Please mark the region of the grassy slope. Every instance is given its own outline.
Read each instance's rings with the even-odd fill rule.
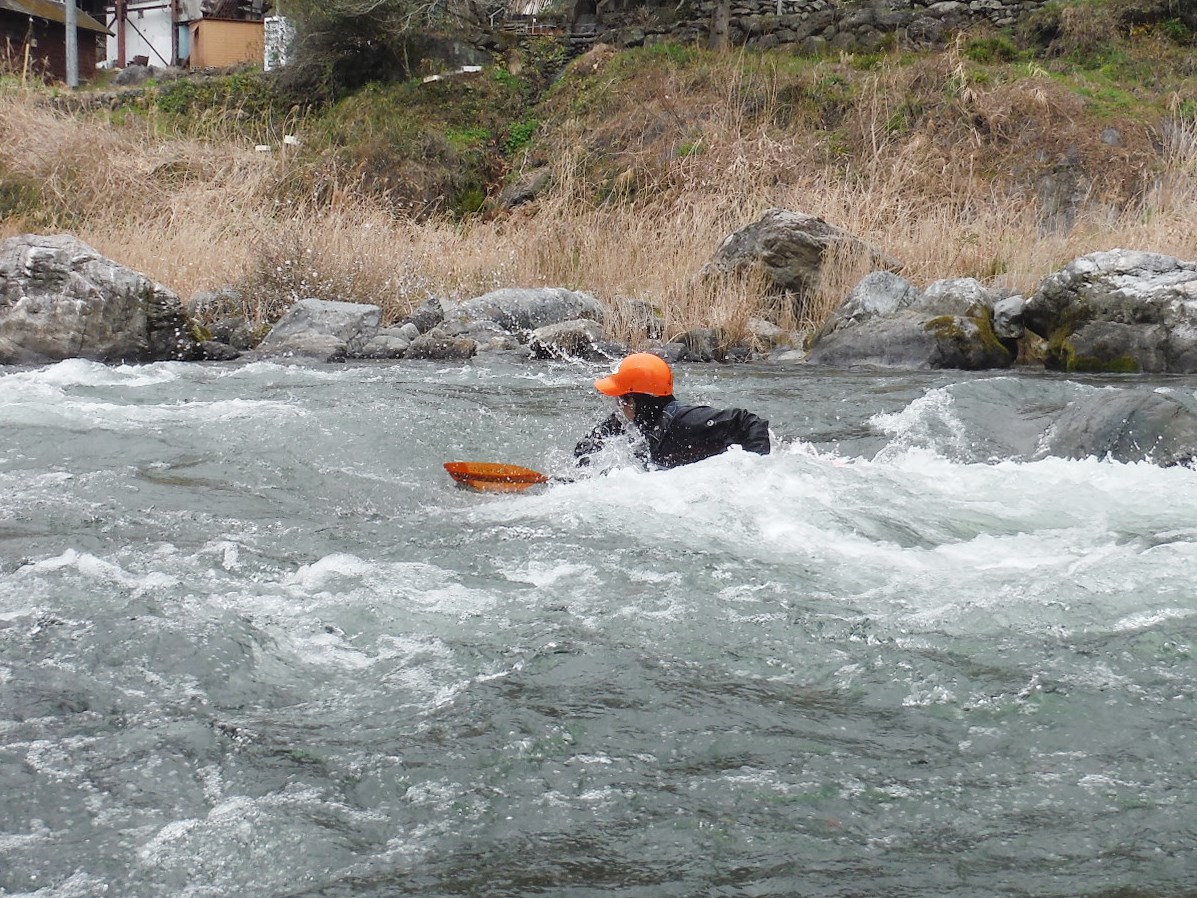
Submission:
[[[620,311],[628,299],[647,299],[664,312],[671,326],[716,325],[735,329],[763,310],[792,323],[818,323],[860,273],[847,263],[807,307],[773,309],[754,284],[699,285],[691,277],[724,235],[774,205],[818,214],[871,240],[905,262],[905,273],[918,284],[946,276],[975,276],[1010,289],[1031,290],[1039,277],[1081,253],[1122,244],[1197,258],[1195,127],[1197,76],[1189,32],[1159,23],[1106,31],[1097,42],[1077,26],[1059,31],[1048,48],[1024,49],[1006,35],[976,35],[941,53],[804,58],[777,51],[726,55],[667,45],[623,52],[598,47],[549,81],[561,61],[552,42],[537,42],[501,66],[472,77],[373,85],[325,110],[304,110],[276,96],[257,78],[162,85],[118,111],[55,116],[27,92],[7,88],[0,96],[0,127],[29,137],[0,147],[0,232],[68,228],[183,295],[229,282],[243,287],[250,316],[269,319],[299,295],[324,295],[381,302],[393,319],[430,294],[459,296],[516,283],[562,284],[594,291]],[[501,185],[538,166],[553,169],[553,187],[532,206],[502,213],[492,205]],[[251,153],[257,142],[281,148],[269,156]],[[299,134],[301,146],[281,151],[287,133]],[[635,339],[622,322],[617,313],[612,332]]]

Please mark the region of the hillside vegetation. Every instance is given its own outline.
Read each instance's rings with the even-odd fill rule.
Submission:
[[[965,35],[942,52],[803,57],[781,52],[716,53],[671,45],[619,51],[602,45],[567,63],[562,45],[545,37],[516,46],[497,64],[473,75],[372,83],[334,102],[311,104],[260,73],[167,81],[121,96],[93,87],[68,96],[4,79],[0,96],[0,237],[25,231],[69,230],[120,262],[153,276],[187,299],[198,292],[234,285],[242,297],[205,307],[209,317],[234,311],[267,322],[305,295],[374,302],[394,321],[430,295],[460,299],[505,285],[558,285],[591,291],[616,310],[610,334],[634,342],[640,337],[617,314],[629,299],[648,300],[673,328],[716,325],[735,333],[754,315],[771,315],[785,325],[818,325],[862,274],[857,260],[841,260],[806,307],[775,306],[754,281],[699,283],[694,275],[726,235],[776,206],[814,214],[865,238],[901,262],[903,274],[921,287],[941,277],[972,276],[998,288],[1029,292],[1044,275],[1086,252],[1125,246],[1197,259],[1197,74],[1192,33],[1181,19],[1127,20],[1125,1],[1054,6],[1050,18],[1018,33]],[[504,188],[534,174],[549,184],[530,202],[510,208],[498,202]]]

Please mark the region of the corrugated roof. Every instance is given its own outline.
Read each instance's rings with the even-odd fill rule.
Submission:
[[[6,9],[16,13],[44,19],[65,25],[66,14],[65,5],[51,0],[0,0],[0,9]],[[107,27],[82,10],[77,10],[77,27],[83,29],[106,34],[110,33]]]

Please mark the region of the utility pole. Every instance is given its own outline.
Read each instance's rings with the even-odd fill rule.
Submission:
[[[64,0],[65,14],[66,81],[68,88],[73,89],[77,88],[79,84],[79,60],[78,56],[77,11],[76,0]]]

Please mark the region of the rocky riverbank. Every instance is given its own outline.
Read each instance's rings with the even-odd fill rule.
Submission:
[[[672,334],[648,301],[633,304],[644,346],[676,362],[765,360],[820,366],[979,370],[1024,367],[1073,372],[1197,374],[1197,263],[1151,252],[1117,249],[1085,255],[1043,279],[1035,293],[1025,296],[991,290],[973,278],[944,278],[921,290],[892,270],[901,262],[815,216],[776,209],[727,238],[696,276],[715,279],[751,270],[762,276],[774,308],[801,302],[818,281],[829,256],[864,255],[875,270],[859,281],[817,332],[788,331],[761,317],[750,322],[745,337],[735,341],[718,328],[695,328]],[[181,299],[145,275],[122,266],[70,235],[28,235],[11,238],[0,245],[0,364],[35,364],[76,357],[112,362],[144,362],[162,359],[229,360],[248,352],[306,358],[321,362],[351,359],[467,359],[497,351],[541,358],[616,359],[633,347],[612,341],[603,326],[611,310],[594,295],[562,288],[504,288],[460,302],[430,298],[403,320],[384,327],[381,308],[332,296],[305,297],[265,333],[243,320],[224,318],[205,328],[196,322],[214,295],[193,296],[186,313]]]
[[[0,242],[0,364],[37,365],[75,357],[111,363],[276,359],[326,364],[355,359],[468,361],[497,354],[529,360],[574,359],[600,363],[614,362],[634,347],[608,339],[602,326],[609,309],[592,294],[560,288],[503,288],[459,303],[430,298],[402,321],[385,327],[379,306],[320,297],[301,299],[263,336],[240,320],[223,320],[208,330],[188,316],[179,298],[144,275],[116,263],[70,235],[27,235]],[[881,368],[1197,374],[1197,263],[1148,252],[1119,249],[1085,255],[1044,279],[1032,296],[1000,295],[971,278],[943,279],[921,290],[891,271],[878,268],[859,282],[828,322],[816,333],[789,332],[762,318],[751,323],[748,339],[729,345],[717,329],[696,329],[669,335],[649,303],[640,304],[646,348],[675,363],[754,361],[782,365]],[[1113,405],[1100,401],[1069,409],[1051,430],[1050,455],[1097,455],[1167,464],[1190,463],[1197,454],[1197,403],[1181,395],[1134,392]],[[831,249],[851,246],[882,262],[885,256],[822,220],[785,210],[772,210],[759,221],[730,236],[700,274],[710,278],[751,265],[764,272],[771,289],[781,298],[800,297]]]

